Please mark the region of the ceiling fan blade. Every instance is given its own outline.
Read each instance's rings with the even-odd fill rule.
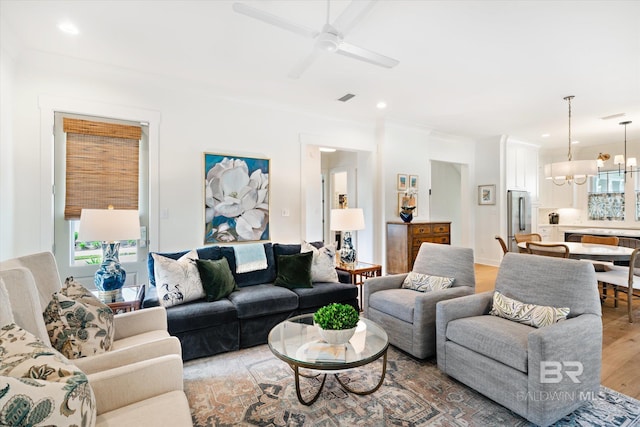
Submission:
[[[360,21],[371,9],[375,4],[377,0],[352,0],[351,2],[338,17],[337,17],[332,26],[343,36],[353,29]]]
[[[302,61],[298,62],[290,72],[288,76],[293,79],[297,79],[301,76],[303,72],[307,70],[319,55],[322,49],[314,48],[310,54],[305,58]]]
[[[347,43],[342,42],[337,48],[336,53],[373,64],[387,68],[392,68],[399,64],[398,60],[379,54],[357,46]]]
[[[310,38],[315,38],[319,34],[318,31],[313,30],[301,25],[294,23],[272,14],[255,8],[242,3],[236,3],[233,4],[233,10],[236,12],[264,22],[305,37]]]

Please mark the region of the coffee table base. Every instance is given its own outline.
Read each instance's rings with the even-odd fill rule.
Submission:
[[[300,373],[298,364],[291,364],[290,365],[294,372],[296,392],[299,402],[307,406],[311,405],[318,399],[326,381],[327,373],[312,375],[304,375]],[[315,395],[309,401],[305,401],[302,396],[300,386],[300,376],[307,378],[316,378],[321,375],[323,375],[322,381]],[[334,374],[334,376],[341,387],[347,392],[359,395],[367,395],[371,394],[379,389],[383,383],[386,375],[387,357],[387,350],[385,350],[383,354],[383,364],[381,378],[375,387],[369,390],[361,391],[355,390],[348,386],[340,379],[338,374]]]

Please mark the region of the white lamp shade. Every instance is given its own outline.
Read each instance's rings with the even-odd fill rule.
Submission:
[[[617,165],[624,165],[625,162],[624,157],[623,155],[615,155],[614,160],[614,164]]]
[[[593,176],[597,174],[597,162],[594,160],[576,160],[572,161],[568,161],[549,164],[545,166],[545,177],[548,179],[566,179],[567,177],[580,178],[588,176]]]
[[[135,240],[140,239],[140,227],[139,214],[137,210],[96,209],[82,209],[81,214],[78,236],[78,241],[108,241]]]
[[[636,158],[632,157],[627,159],[627,167],[631,167],[632,168],[637,166],[637,162]]]
[[[332,209],[330,217],[330,229],[336,231],[348,231],[361,230],[365,228],[364,216],[362,208],[349,208],[345,209]]]

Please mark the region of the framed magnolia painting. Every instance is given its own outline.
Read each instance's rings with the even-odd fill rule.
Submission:
[[[204,203],[205,231],[204,244],[218,243],[245,242],[269,240],[269,183],[270,163],[269,159],[236,156],[220,154],[204,153]]]

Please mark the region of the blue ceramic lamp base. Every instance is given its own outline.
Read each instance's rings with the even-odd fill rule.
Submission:
[[[341,264],[348,266],[355,265],[357,257],[356,256],[356,251],[353,247],[352,242],[351,232],[347,231],[344,234],[342,246],[340,250],[340,260]]]
[[[119,250],[120,242],[102,242],[103,260],[99,268],[96,272],[94,278],[94,283],[99,292],[101,297],[119,294],[126,280],[126,272],[121,266],[119,260]]]

